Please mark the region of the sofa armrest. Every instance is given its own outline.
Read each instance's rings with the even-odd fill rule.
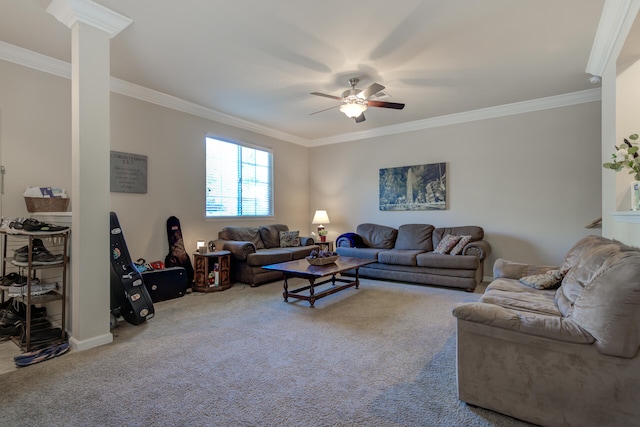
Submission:
[[[252,242],[244,241],[234,241],[228,240],[218,239],[214,241],[215,248],[218,250],[225,250],[230,251],[234,259],[241,261],[246,261],[248,254],[256,252],[256,247]]]
[[[315,242],[313,238],[312,237],[304,236],[299,236],[300,246],[310,246],[315,244]]]
[[[463,249],[462,254],[465,255],[473,255],[478,257],[481,262],[489,256],[491,252],[491,246],[487,241],[483,240],[476,241],[472,241],[467,244]]]
[[[350,247],[363,248],[368,247],[364,242],[361,236],[355,233],[349,232],[351,233],[345,233],[340,235],[336,240],[336,247]]]
[[[559,269],[557,266],[541,266],[515,262],[500,258],[495,261],[493,268],[493,275],[494,279],[499,278],[505,278],[517,280],[527,276],[538,274],[544,274],[549,271]]]
[[[452,314],[458,319],[522,333],[530,335],[552,339],[558,341],[586,344],[592,344],[595,340],[590,334],[581,328],[574,321],[558,316],[553,316],[535,313],[522,312],[508,309],[495,304],[475,302],[473,303],[458,303],[453,305]]]

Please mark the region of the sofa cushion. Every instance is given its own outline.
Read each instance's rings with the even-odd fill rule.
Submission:
[[[585,245],[589,248],[581,254],[582,256],[567,273],[560,288],[556,291],[556,300],[561,311],[593,336],[596,340],[595,344],[599,352],[604,354],[628,358],[635,357],[640,347],[640,279],[640,249],[631,247],[616,241],[596,236],[591,236],[576,244]]]
[[[556,294],[556,301],[560,310],[565,317],[570,315],[575,302],[582,293],[584,289],[598,273],[605,260],[614,253],[619,251],[619,245],[612,240],[597,236],[587,236],[575,244],[569,251],[565,257],[561,270],[566,270],[567,272]]]
[[[288,226],[283,224],[273,224],[269,225],[259,226],[259,234],[264,246],[263,247],[268,249],[271,248],[276,248],[281,246],[280,236],[280,232],[285,231],[289,231]]]
[[[239,241],[247,241],[253,243],[256,249],[262,249],[265,247],[261,238],[259,229],[256,227],[232,226],[228,226],[219,231],[218,235],[220,239],[226,240]]]
[[[453,248],[451,250],[449,253],[452,255],[457,255],[461,254],[465,246],[471,241],[472,237],[471,235],[463,235]]]
[[[448,234],[438,243],[437,247],[432,251],[437,254],[448,254],[453,248],[461,238],[461,236],[456,236]]]
[[[433,249],[432,234],[435,228],[431,225],[427,224],[403,224],[398,229],[394,249],[405,250],[413,250],[432,251]]]
[[[381,251],[378,255],[378,262],[384,264],[404,265],[409,266],[416,266],[416,256],[420,254],[425,252],[421,250],[407,250],[393,249],[391,250],[387,250]]]
[[[394,247],[398,230],[394,228],[376,224],[367,223],[358,225],[356,232],[362,237],[364,243],[370,248],[391,249]]]
[[[305,246],[292,247],[282,248],[281,250],[290,252],[292,255],[292,260],[302,259],[310,255],[313,250],[317,250],[320,248],[315,245],[307,245]]]
[[[379,253],[383,251],[382,249],[370,248],[359,248],[341,247],[336,248],[336,252],[341,256],[368,259],[372,259],[377,261]]]
[[[296,247],[300,246],[299,231],[280,231],[280,247],[284,248],[291,247]]]
[[[517,289],[498,289],[494,288],[486,291],[480,299],[481,302],[499,305],[499,306],[523,312],[540,314],[561,317],[561,314],[556,306],[553,291],[544,291],[522,292]],[[499,279],[505,281],[510,281],[513,279]]]
[[[259,251],[247,255],[247,265],[252,266],[263,266],[278,263],[290,261],[293,259],[292,252],[284,249],[263,249]]]
[[[484,240],[484,231],[482,227],[476,226],[459,226],[457,227],[452,227],[436,228],[433,233],[433,243],[434,247],[438,247],[437,246],[444,236],[448,234],[457,236],[470,235],[472,236],[471,242],[472,241]]]
[[[429,252],[416,255],[416,262],[418,266],[435,268],[458,269],[476,270],[481,263],[477,257],[470,255],[453,256],[441,254],[437,254],[433,252]]]

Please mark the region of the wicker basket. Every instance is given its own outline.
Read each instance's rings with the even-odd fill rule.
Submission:
[[[27,211],[31,213],[36,212],[66,212],[68,208],[70,202],[70,198],[42,198],[24,197],[26,205]]]
[[[316,266],[321,266],[333,263],[340,257],[337,255],[333,256],[320,258],[314,258],[308,257],[304,258],[308,261],[309,264]]]

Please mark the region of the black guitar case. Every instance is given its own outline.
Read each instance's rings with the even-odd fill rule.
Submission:
[[[154,270],[149,270],[142,272],[144,283],[154,303],[184,296],[188,287],[186,270],[182,267],[171,267],[167,268]]]
[[[191,287],[194,279],[194,271],[189,254],[187,253],[185,248],[179,220],[176,216],[170,216],[167,221],[167,231],[169,248],[169,252],[165,259],[165,267],[182,267],[186,270],[188,287]]]
[[[116,318],[120,315],[131,324],[138,325],[154,316],[154,309],[152,300],[144,284],[141,273],[137,270],[131,259],[118,218],[115,212],[110,212],[110,238],[111,260],[111,312]]]

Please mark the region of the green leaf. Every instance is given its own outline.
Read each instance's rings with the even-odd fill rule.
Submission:
[[[629,147],[628,152],[629,154],[633,154],[637,152],[639,148],[638,146],[634,146],[630,148]]]
[[[629,136],[629,139],[633,140],[637,140],[639,138],[638,134],[633,134]]]
[[[621,170],[622,168],[622,164],[618,163],[605,163],[604,162],[603,167],[614,170],[617,172]]]

